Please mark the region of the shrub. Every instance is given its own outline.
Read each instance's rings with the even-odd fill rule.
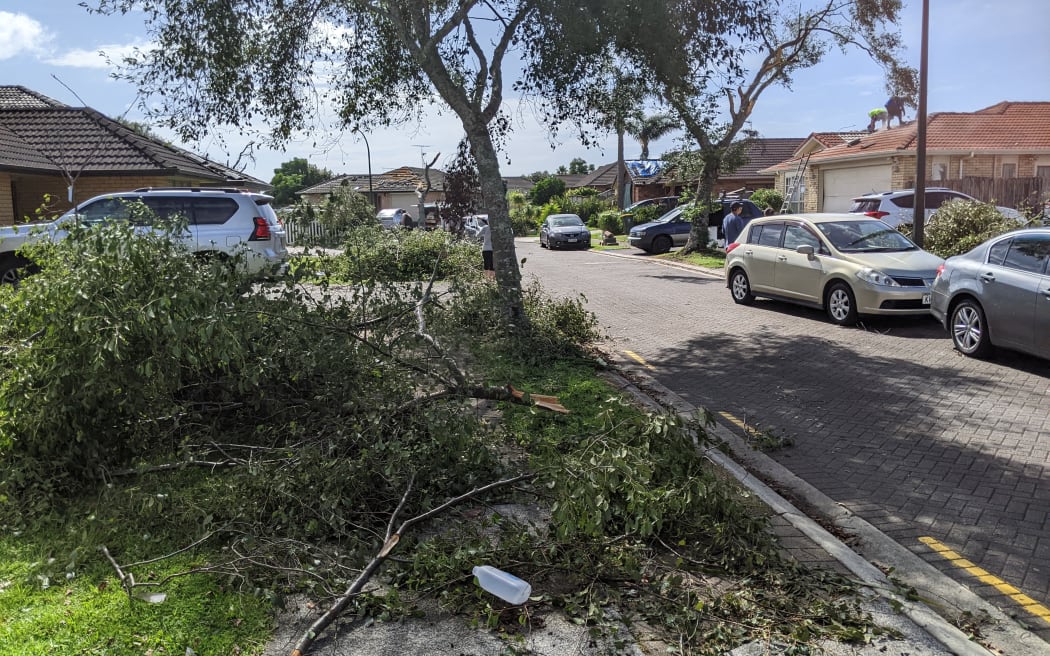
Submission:
[[[604,231],[608,231],[616,235],[623,234],[624,230],[624,224],[618,211],[614,210],[608,210],[600,213],[596,217],[596,223],[598,228]]]
[[[750,195],[750,200],[756,204],[759,208],[764,209],[771,207],[778,213],[783,206],[785,200],[783,195],[775,189],[766,188],[757,190]]]
[[[1015,220],[1005,217],[991,204],[960,199],[947,202],[939,208],[925,227],[923,248],[943,258],[967,252],[992,237],[1020,227]],[[911,232],[911,226],[907,226],[907,232]]]
[[[651,222],[656,220],[666,212],[662,207],[655,205],[650,205],[633,210],[632,225],[639,225]]]
[[[430,231],[416,230],[408,231],[383,229],[377,226],[365,226],[350,230],[344,243],[344,253],[331,259],[328,275],[337,280],[355,282],[372,280],[411,281],[428,280],[431,276],[437,263],[437,277],[443,279],[457,276],[472,277],[480,273],[481,257],[478,244],[454,238],[451,234],[440,230]]]

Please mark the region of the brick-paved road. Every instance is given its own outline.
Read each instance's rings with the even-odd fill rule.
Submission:
[[[978,361],[957,355],[932,318],[876,319],[859,328],[841,328],[828,323],[821,312],[761,299],[753,307],[735,306],[721,279],[650,263],[637,251],[619,251],[634,257],[614,257],[592,252],[549,252],[528,241],[518,240],[518,258],[528,258],[522,274],[540,279],[545,288],[559,295],[583,292],[617,348],[634,351],[655,368],[651,375],[692,403],[732,414],[793,440],[794,446],[769,454],[796,474],[956,580],[964,583],[1050,640],[1050,624],[1027,613],[1000,592],[959,571],[917,540],[922,536],[933,537],[1047,607],[1050,600],[1050,363],[1002,351],[993,361]]]

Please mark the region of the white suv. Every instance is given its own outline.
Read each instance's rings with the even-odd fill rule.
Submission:
[[[189,226],[184,240],[190,251],[203,256],[231,257],[241,255],[246,269],[250,274],[277,272],[287,266],[288,255],[285,231],[271,205],[272,197],[243,189],[186,187],[182,188],[143,188],[132,191],[111,193],[92,198],[52,222],[0,228],[0,284],[17,282],[21,270],[30,264],[15,253],[27,241],[45,239],[57,240],[63,238],[73,224],[91,225],[114,220],[142,221],[142,212],[135,212],[135,203],[141,203],[160,219],[184,218]]]
[[[912,224],[914,217],[914,189],[868,194],[854,199],[849,213],[858,213],[881,220],[895,228],[902,224]],[[946,188],[930,187],[925,190],[925,220],[929,221],[934,212],[946,202],[957,199],[981,202],[966,194]],[[1006,217],[1024,221],[1023,215],[1019,211],[1004,207],[997,207],[998,211]]]

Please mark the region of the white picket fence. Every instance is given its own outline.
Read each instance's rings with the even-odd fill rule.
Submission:
[[[334,238],[328,229],[317,221],[303,221],[285,217],[284,224],[288,245],[301,245],[305,246],[326,244]]]

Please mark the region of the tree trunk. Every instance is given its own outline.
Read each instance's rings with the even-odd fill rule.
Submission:
[[[721,162],[708,160],[705,164],[699,179],[695,202],[706,208],[694,216],[688,240],[682,251],[685,254],[707,250],[710,239],[709,228],[709,213],[714,206],[712,202],[712,194]]]
[[[513,231],[509,214],[509,209],[496,151],[491,140],[488,130],[484,124],[477,122],[468,126],[467,134],[478,169],[483,207],[488,214],[493,250],[493,258],[497,284],[504,303],[504,310],[510,320],[516,325],[524,327],[526,319],[524,312],[521,288],[521,276],[516,256]]]

